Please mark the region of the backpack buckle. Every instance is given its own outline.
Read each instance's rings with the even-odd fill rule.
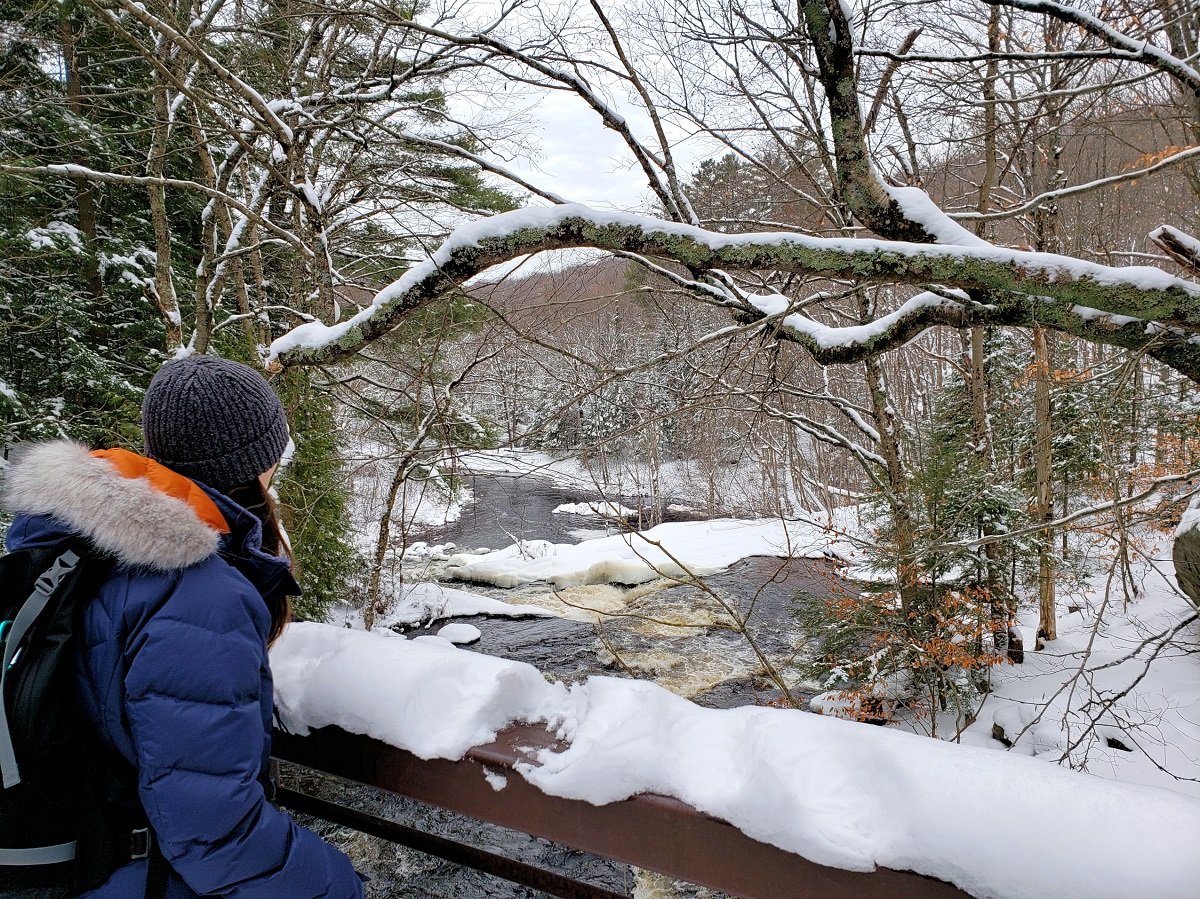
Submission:
[[[136,860],[145,859],[149,857],[153,839],[150,827],[133,829],[130,838],[130,856],[131,860]]]

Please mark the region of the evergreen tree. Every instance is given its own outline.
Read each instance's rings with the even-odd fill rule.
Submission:
[[[320,620],[330,604],[345,599],[348,581],[357,566],[350,540],[347,511],[350,492],[342,449],[341,432],[336,422],[334,397],[326,390],[319,389],[311,372],[290,372],[281,379],[280,391],[289,415],[294,452],[281,474],[277,488],[283,520],[292,548],[297,578],[305,594],[295,602],[295,609],[301,616]]]
[[[140,397],[157,367],[182,347],[259,364],[263,346],[307,315],[334,321],[401,273],[441,223],[515,207],[513,198],[483,182],[477,166],[452,148],[473,148],[475,138],[449,119],[440,81],[400,62],[421,52],[401,30],[386,27],[414,14],[349,0],[319,9],[289,0],[244,3],[191,22],[186,43],[144,19],[74,0],[0,0],[0,155],[9,166],[79,166],[79,174],[0,175],[5,202],[0,210],[0,439],[6,448],[22,440],[67,436],[94,445],[138,448]],[[297,451],[280,480],[280,495],[306,594],[300,610],[317,617],[328,600],[345,595],[352,561],[335,401],[325,375],[294,371],[279,380]],[[178,24],[178,6],[155,0],[140,7],[147,16]],[[204,184],[208,193],[173,185]]]
[[[123,189],[106,191],[76,180],[30,180],[0,173],[0,191],[6,198],[0,213],[0,383],[0,440],[5,448],[19,441],[65,436],[100,445],[136,445],[140,395],[162,356],[163,334],[145,289],[154,264],[143,207]],[[0,157],[30,166],[83,160],[118,168],[141,154],[138,117],[139,69],[103,38],[90,11],[74,3],[28,5],[0,3],[0,21],[7,23],[0,41],[0,80],[5,96],[0,125]]]
[[[802,596],[797,607],[801,623],[818,638],[819,649],[807,671],[830,689],[841,693],[857,717],[886,718],[896,706],[907,705],[928,719],[935,734],[939,712],[954,711],[959,727],[969,719],[981,693],[987,690],[987,670],[1005,659],[1000,652],[1016,610],[1016,599],[994,569],[1000,561],[972,542],[984,537],[1007,534],[1027,523],[1025,496],[995,463],[1009,452],[1007,435],[1000,437],[1000,446],[976,446],[970,393],[960,371],[953,369],[935,397],[923,439],[910,441],[905,497],[908,535],[915,549],[907,579],[916,585],[909,600],[901,600],[895,499],[875,491],[867,506],[876,538],[863,563],[859,590],[838,590],[829,598]],[[1005,336],[990,333],[984,347],[997,362],[991,371],[988,413],[994,427],[1007,421],[1015,410],[1001,378],[1004,374]],[[1009,539],[1003,543],[1009,561],[1032,556],[1036,551],[1030,540]]]

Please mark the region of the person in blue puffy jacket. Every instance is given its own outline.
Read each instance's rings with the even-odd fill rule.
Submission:
[[[137,792],[162,858],[168,863],[167,899],[217,895],[237,899],[355,899],[364,895],[362,883],[346,856],[272,806],[265,793],[274,697],[267,648],[289,616],[288,596],[298,594],[267,484],[289,441],[283,406],[265,380],[248,366],[209,356],[194,356],[166,364],[152,380],[142,408],[145,456],[121,450],[95,451],[65,440],[26,447],[11,463],[5,482],[5,506],[17,515],[7,535],[8,549],[59,545],[81,535],[112,562],[86,611],[78,649],[81,709],[100,742],[136,769]],[[146,893],[148,863],[138,859],[120,868],[102,885],[83,895],[91,899],[134,899]]]

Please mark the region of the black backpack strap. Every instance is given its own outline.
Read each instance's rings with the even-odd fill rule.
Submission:
[[[148,860],[145,899],[166,899],[168,880],[171,869],[163,854],[156,838],[151,838],[151,843]]]
[[[20,783],[20,775],[14,751],[4,698],[4,686],[8,670],[25,636],[47,606],[62,580],[74,570],[80,559],[76,553],[68,549],[63,552],[50,567],[37,578],[34,590],[19,611],[6,634],[3,645],[3,654],[0,658],[0,772],[5,790]]]
[[[159,841],[148,823],[143,821],[143,826],[133,828],[129,833],[128,854],[125,861],[147,859],[147,872],[144,899],[165,899],[168,879],[171,869],[161,850]]]

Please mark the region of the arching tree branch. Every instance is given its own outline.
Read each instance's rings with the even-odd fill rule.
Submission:
[[[585,247],[652,256],[682,264],[698,277],[716,270],[771,270],[867,284],[937,285],[983,292],[988,302],[924,294],[874,323],[835,329],[789,311],[784,297],[728,298],[730,312],[744,319],[779,315],[783,336],[805,345],[819,362],[852,362],[902,344],[932,325],[963,327],[976,324],[1043,325],[1104,344],[1153,349],[1154,356],[1200,382],[1200,356],[1193,341],[1200,335],[1200,286],[1147,267],[1112,268],[1063,256],[986,246],[958,247],[869,240],[825,239],[787,233],[730,235],[658,220],[566,205],[507,213],[457,229],[429,261],[416,266],[378,295],[370,308],[334,327],[309,322],[274,342],[271,357],[283,365],[328,363],[347,357],[399,324],[403,316],[494,265],[542,251]]]

